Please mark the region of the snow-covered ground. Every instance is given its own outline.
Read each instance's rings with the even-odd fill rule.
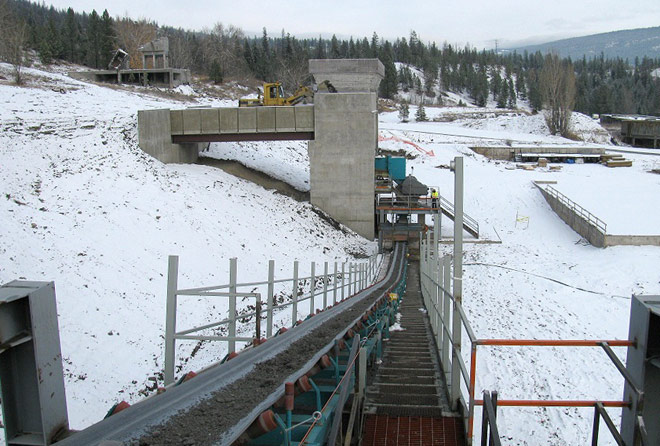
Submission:
[[[465,184],[465,211],[479,222],[484,238],[502,240],[502,244],[466,244],[464,259],[464,305],[477,338],[542,339],[627,339],[630,298],[632,294],[656,294],[660,289],[660,247],[615,247],[600,249],[588,245],[552,211],[532,182],[536,180],[557,180],[557,188],[606,221],[611,232],[660,234],[660,176],[647,172],[660,162],[658,156],[624,155],[633,160],[633,167],[612,169],[599,165],[563,165],[559,172],[545,168],[532,171],[516,169],[514,163],[490,160],[474,153],[465,146],[466,137],[475,138],[477,132],[490,138],[519,141],[530,139],[544,145],[577,143],[552,136],[537,122],[524,116],[497,132],[498,117],[469,125],[468,119],[450,123],[424,123],[400,124],[395,113],[381,115],[381,133],[392,134],[405,141],[413,140],[417,147],[395,141],[382,143],[390,150],[404,150],[417,157],[408,163],[416,177],[426,184],[440,186],[440,193],[452,199],[454,175],[444,168],[456,156],[464,156]],[[498,390],[500,399],[591,399],[616,400],[622,398],[623,380],[602,350],[594,348],[508,347],[480,347],[478,351],[477,396],[484,390]],[[586,444],[591,436],[593,409],[503,408],[498,409],[498,426],[505,445],[567,445]],[[573,125],[583,132],[588,132],[593,122],[578,115]],[[450,235],[453,230],[452,223],[443,218],[443,234]],[[529,217],[529,225],[515,222],[518,217]],[[606,445],[609,434],[602,430],[600,439]],[[465,343],[465,362],[469,361],[469,343]],[[625,361],[625,349],[618,349],[621,358]],[[445,112],[439,109],[433,112],[437,118]]]
[[[345,261],[355,254],[371,254],[376,246],[352,233],[335,230],[305,204],[213,168],[196,165],[164,165],[141,152],[136,143],[136,110],[148,108],[180,108],[189,104],[178,101],[75,81],[61,75],[26,69],[30,84],[20,88],[0,82],[0,191],[0,284],[17,279],[55,281],[71,428],[79,429],[101,419],[112,404],[123,399],[133,402],[143,397],[139,392],[154,384],[148,378],[158,376],[162,367],[168,254],[180,255],[180,288],[228,284],[228,258],[238,257],[238,281],[247,282],[267,280],[268,259],[275,259],[277,278],[291,277],[293,260],[300,260],[300,276],[308,275],[311,261]],[[221,319],[226,313],[226,303],[201,301],[189,297],[179,316],[181,328]],[[196,344],[182,342],[176,362],[186,371],[197,370],[225,356],[226,348],[219,343],[206,343],[189,359]]]
[[[33,85],[19,88],[0,83],[0,156],[2,195],[0,202],[0,283],[16,279],[55,280],[71,426],[79,429],[101,418],[111,404],[121,398],[133,402],[161,369],[167,254],[181,255],[180,287],[226,283],[229,257],[239,257],[239,280],[265,280],[267,259],[276,259],[277,277],[288,277],[294,257],[307,266],[311,261],[344,260],[356,252],[371,252],[373,243],[331,228],[305,205],[212,168],[196,165],[163,165],[141,152],[136,143],[136,109],[186,107],[192,99],[204,104],[229,105],[228,101],[192,95],[179,99],[153,96],[143,89],[116,89],[75,81],[61,75],[28,70]],[[615,247],[600,249],[588,245],[553,213],[532,181],[556,180],[558,189],[607,222],[610,232],[657,234],[660,211],[659,176],[647,171],[658,167],[659,156],[625,155],[634,161],[632,168],[609,169],[599,165],[563,165],[561,171],[516,169],[513,163],[490,160],[471,151],[468,145],[584,144],[549,135],[541,116],[484,109],[427,107],[427,115],[438,122],[399,124],[396,112],[380,115],[381,149],[406,151],[415,156],[407,170],[451,199],[454,176],[446,167],[455,156],[465,157],[465,211],[479,221],[484,238],[503,241],[487,245],[465,244],[464,306],[478,338],[626,339],[631,294],[660,293],[660,247]],[[499,390],[501,398],[601,399],[614,400],[622,397],[622,380],[602,351],[595,349],[480,347],[478,359],[477,389]],[[504,445],[586,445],[591,434],[592,409],[536,409],[500,408],[497,417]],[[236,160],[286,181],[301,190],[309,190],[309,169],[305,143],[295,142],[211,144],[208,155]],[[177,362],[187,370],[196,370],[223,356],[222,346],[207,343],[189,360],[194,343],[180,347]],[[181,316],[181,326],[217,319],[226,306],[199,302]],[[608,143],[599,126],[587,117],[575,115],[573,129],[591,145]],[[529,225],[516,224],[516,216],[529,216]],[[451,234],[451,223],[443,219],[443,234]]]

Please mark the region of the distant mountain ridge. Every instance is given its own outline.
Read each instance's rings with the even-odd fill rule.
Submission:
[[[602,53],[606,57],[611,58],[620,57],[632,63],[636,57],[642,58],[646,56],[652,58],[660,58],[660,26],[656,27],[624,30],[565,39],[541,44],[514,48],[510,50],[534,52],[539,51],[543,53],[556,51],[563,57],[569,56],[573,59],[580,59],[585,55],[587,59],[597,57]]]

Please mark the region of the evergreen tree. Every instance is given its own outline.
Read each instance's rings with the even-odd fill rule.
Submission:
[[[370,49],[370,57],[374,58],[378,58],[379,54],[379,48],[380,48],[378,35],[377,35],[375,31],[372,36],[371,44]]]
[[[116,43],[116,37],[114,29],[114,22],[105,8],[101,17],[100,30],[100,51],[101,65],[105,67],[113,56],[117,48]]]
[[[421,96],[423,93],[422,85],[421,81],[419,77],[415,76],[414,79],[415,91],[417,95]]]
[[[351,37],[349,42],[348,45],[348,58],[356,58],[357,56],[357,52],[355,43],[352,37]]]
[[[424,70],[424,92],[426,96],[431,97],[435,97],[435,93],[434,88],[437,77],[437,67],[430,63]]]
[[[527,80],[528,84],[527,91],[528,89],[528,97],[530,106],[533,110],[537,111],[542,109],[542,100],[541,91],[539,86],[539,82],[538,75],[535,69],[529,71]]]
[[[88,59],[87,64],[95,68],[100,68],[101,42],[101,20],[96,11],[92,9],[92,13],[90,14],[86,32],[88,46],[87,53]]]
[[[80,62],[80,35],[78,19],[72,8],[67,8],[64,30],[63,31],[64,37],[62,41],[63,43],[65,57],[69,62],[76,63]]]
[[[62,46],[60,40],[60,33],[55,24],[54,15],[51,14],[47,24],[41,35],[38,50],[41,62],[45,64],[50,64],[55,59],[62,58]]]
[[[417,109],[415,117],[417,123],[418,122],[423,122],[428,121],[428,119],[426,115],[424,105],[422,100]]]
[[[384,66],[385,70],[385,78],[381,81],[379,89],[379,95],[384,98],[393,99],[398,91],[397,73],[394,61],[394,56],[390,42],[386,42],[381,53],[380,59]]]
[[[508,88],[505,83],[501,85],[499,89],[499,93],[497,97],[497,108],[506,108],[508,99]]]
[[[209,74],[210,79],[216,84],[222,83],[223,81],[223,71],[221,65],[217,59],[211,63],[211,66]]]
[[[408,101],[403,100],[399,106],[399,117],[400,121],[405,123],[409,121],[409,106],[407,102]]]
[[[508,105],[507,103],[508,108],[513,109],[517,108],[517,101],[513,80],[509,78],[508,85],[508,92],[509,90],[508,99]]]
[[[318,59],[326,59],[327,57],[325,48],[325,44],[321,36],[319,36],[318,43],[316,49],[315,58]]]
[[[521,99],[525,99],[527,94],[525,86],[524,75],[522,74],[522,70],[520,70],[516,72],[516,78],[515,85],[517,96],[521,98]]]
[[[339,59],[340,57],[340,50],[339,43],[335,35],[333,34],[331,41],[331,45],[330,58],[333,59]]]

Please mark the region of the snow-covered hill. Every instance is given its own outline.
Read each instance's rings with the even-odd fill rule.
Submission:
[[[156,95],[147,90],[103,87],[36,70],[27,70],[31,84],[18,88],[0,80],[0,226],[0,283],[16,279],[55,280],[71,426],[79,429],[101,418],[112,403],[122,398],[134,402],[162,367],[167,255],[181,255],[181,287],[226,283],[229,257],[239,257],[239,279],[265,280],[267,259],[275,259],[279,277],[287,277],[294,257],[304,267],[312,261],[343,260],[355,253],[372,252],[374,244],[349,233],[335,230],[313,212],[311,207],[209,167],[197,165],[164,165],[141,152],[136,143],[136,109],[182,107],[194,100],[207,104],[227,104],[207,97]],[[427,107],[427,115],[436,122],[401,124],[395,112],[380,115],[381,148],[410,152],[409,171],[451,199],[454,177],[445,167],[456,155],[465,157],[465,211],[480,222],[483,237],[502,244],[465,244],[464,305],[478,338],[626,338],[631,293],[656,294],[660,293],[660,247],[619,247],[598,249],[588,245],[553,213],[531,181],[555,179],[560,190],[623,232],[641,231],[640,224],[657,221],[660,207],[660,176],[648,171],[660,168],[660,156],[625,155],[634,161],[633,168],[614,170],[598,165],[563,165],[561,171],[516,169],[513,163],[493,161],[471,152],[468,145],[582,144],[549,135],[541,116],[487,109]],[[479,350],[477,389],[499,390],[501,398],[620,399],[623,381],[602,351],[594,349],[517,348],[483,348]],[[588,443],[593,415],[590,409],[536,409],[500,408],[498,420],[505,445],[571,445]],[[305,143],[274,143],[212,144],[206,155],[235,160],[286,181],[301,191],[309,190],[309,169]],[[187,370],[196,370],[224,356],[220,345],[206,344],[190,359],[194,344],[184,344],[176,361]],[[182,326],[216,319],[225,306],[198,302],[181,317]],[[607,143],[601,128],[587,117],[575,115],[574,130],[591,143]],[[616,210],[623,204],[637,218],[631,219]],[[529,226],[516,224],[516,216],[529,216]],[[451,235],[451,224],[443,219],[443,234]],[[635,194],[644,188],[644,203]]]
[[[520,53],[525,51],[532,53],[539,51],[546,53],[554,51],[563,57],[570,57],[574,60],[580,59],[584,56],[588,59],[599,57],[602,53],[606,58],[620,58],[632,61],[636,58],[642,59],[644,57],[655,58],[660,55],[660,27],[654,27],[623,30],[559,40],[542,44],[522,47],[515,49]]]
[[[351,233],[336,230],[307,205],[210,167],[194,165],[165,165],[144,154],[136,144],[136,110],[147,108],[183,107],[189,104],[149,95],[78,82],[57,74],[28,69],[29,85],[20,88],[0,82],[0,228],[0,284],[17,279],[55,281],[71,428],[80,429],[100,419],[114,402],[123,399],[134,402],[162,368],[167,256],[176,253],[181,259],[180,287],[216,285],[228,282],[228,258],[237,257],[241,282],[266,280],[268,259],[276,260],[276,277],[290,277],[294,258],[301,261],[301,276],[308,273],[311,261],[344,261],[356,254],[372,253],[375,245]],[[204,344],[193,358],[188,358],[196,344],[182,342],[177,363],[187,370],[198,370],[227,354],[221,344]],[[226,304],[192,300],[180,318],[182,327],[217,320],[226,311]]]

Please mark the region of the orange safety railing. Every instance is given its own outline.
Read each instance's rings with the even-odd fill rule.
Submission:
[[[451,264],[449,256],[439,257],[437,248],[427,241],[422,241],[420,253],[420,282],[422,294],[436,342],[443,368],[449,375],[450,391],[453,407],[461,406],[466,410],[467,436],[470,445],[474,432],[474,414],[475,406],[484,406],[484,400],[475,399],[477,358],[477,347],[484,346],[541,347],[545,346],[560,347],[601,347],[627,382],[637,398],[636,405],[631,401],[569,400],[497,400],[497,406],[532,407],[595,407],[598,412],[605,407],[628,407],[639,408],[642,398],[642,393],[636,386],[626,368],[612,350],[612,347],[627,347],[636,346],[632,340],[580,340],[536,339],[479,339],[475,335],[460,302],[454,299],[451,289]],[[467,334],[471,345],[470,366],[469,372],[462,357],[460,339],[464,330]],[[466,402],[460,383],[461,377],[467,390],[468,399]]]
[[[469,388],[469,402],[468,438],[472,438],[474,417],[474,406],[483,406],[485,401],[475,399],[477,346],[517,346],[521,347],[530,346],[541,347],[545,346],[564,347],[599,347],[604,348],[619,371],[634,389],[636,389],[624,366],[612,352],[610,347],[626,347],[635,346],[634,341],[624,340],[565,340],[547,339],[543,340],[489,339],[471,339],[470,379]],[[577,400],[504,400],[498,399],[497,406],[530,407],[594,407],[599,403],[604,407],[629,407],[633,404],[628,401]],[[642,392],[637,391],[638,395]]]

